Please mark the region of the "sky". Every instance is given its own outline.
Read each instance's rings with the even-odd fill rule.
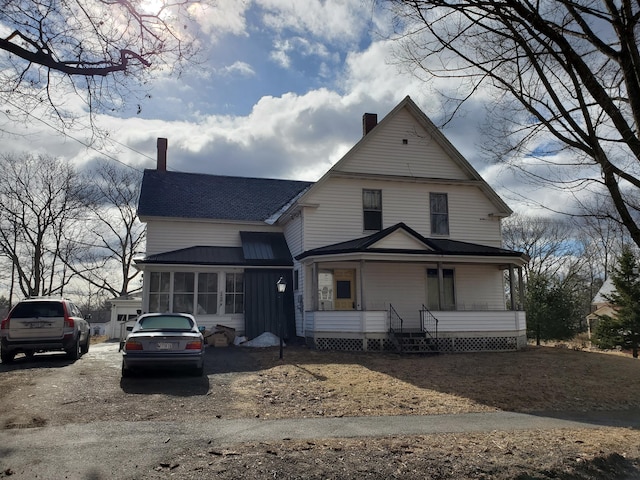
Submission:
[[[45,153],[67,158],[82,166],[98,158],[109,158],[140,170],[156,166],[156,138],[168,138],[168,169],[175,171],[315,181],[342,157],[362,136],[362,116],[365,112],[378,114],[379,121],[407,95],[439,126],[444,120],[442,103],[432,90],[398,64],[394,51],[398,44],[388,39],[393,23],[388,13],[373,6],[372,0],[218,0],[214,7],[194,11],[200,26],[201,62],[184,72],[179,78],[159,76],[150,84],[148,98],[130,100],[120,111],[96,117],[100,126],[109,130],[111,140],[96,149],[85,147],[81,133],[62,134],[35,119],[26,126],[17,126],[12,130],[22,135],[1,134],[1,153]],[[480,91],[442,131],[447,137],[515,211],[533,206],[522,196],[523,190],[509,170],[484,158],[480,152],[483,139],[481,129],[488,108]],[[560,192],[527,190],[532,195],[550,200]]]

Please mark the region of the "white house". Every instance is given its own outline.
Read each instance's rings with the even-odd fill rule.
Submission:
[[[141,220],[147,223],[147,256],[136,263],[144,272],[143,311],[190,311],[206,326],[225,324],[252,338],[267,330],[279,334],[283,317],[285,338],[300,337],[318,349],[369,350],[414,350],[467,351],[516,349],[526,344],[526,314],[521,310],[522,266],[529,260],[524,254],[501,248],[500,219],[512,214],[509,208],[423,113],[408,96],[379,123],[375,114],[363,115],[363,138],[316,183],[171,172],[166,170],[166,140],[158,139],[158,169],[145,171],[138,211]],[[283,297],[279,299],[275,284],[281,276],[288,284]]]

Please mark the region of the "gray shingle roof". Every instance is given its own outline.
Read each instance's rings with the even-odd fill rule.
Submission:
[[[143,178],[138,208],[139,217],[148,217],[191,218],[252,221],[265,221],[311,185],[313,182],[224,176],[152,170],[145,170]]]
[[[399,223],[368,236],[306,251],[296,257],[297,261],[310,256],[334,255],[338,254],[367,252],[374,253],[399,253],[429,255],[464,255],[483,256],[526,257],[523,253],[505,249],[472,243],[445,239],[436,239],[424,237],[403,223]],[[427,246],[429,250],[407,250],[372,248],[374,244],[398,229],[402,229]]]
[[[135,262],[139,264],[222,265],[247,266],[293,266],[293,260],[282,232],[240,232],[242,247],[201,246],[197,246],[151,255]]]

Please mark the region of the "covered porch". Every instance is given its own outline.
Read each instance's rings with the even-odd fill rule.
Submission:
[[[362,241],[356,248],[342,248],[338,245],[310,251],[296,258],[304,265],[304,311],[298,312],[297,332],[318,349],[361,350],[397,350],[399,334],[422,332],[431,346],[436,338],[438,351],[514,350],[526,346],[526,318],[524,310],[522,267],[528,260],[520,253],[493,247],[450,241],[435,242],[421,237],[409,230],[404,232],[423,244],[413,243],[413,248],[377,248]]]

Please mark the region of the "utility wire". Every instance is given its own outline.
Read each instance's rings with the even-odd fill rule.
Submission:
[[[53,130],[77,142],[86,148],[94,151],[105,157],[140,173],[142,171],[108,154],[103,152],[92,146],[73,136],[67,132],[53,125],[41,118],[36,116],[30,112],[16,105],[10,101],[7,101],[8,104],[19,110],[28,116],[39,121]],[[110,137],[109,141],[113,142],[138,154],[152,160],[156,160],[153,157],[138,151]]]

